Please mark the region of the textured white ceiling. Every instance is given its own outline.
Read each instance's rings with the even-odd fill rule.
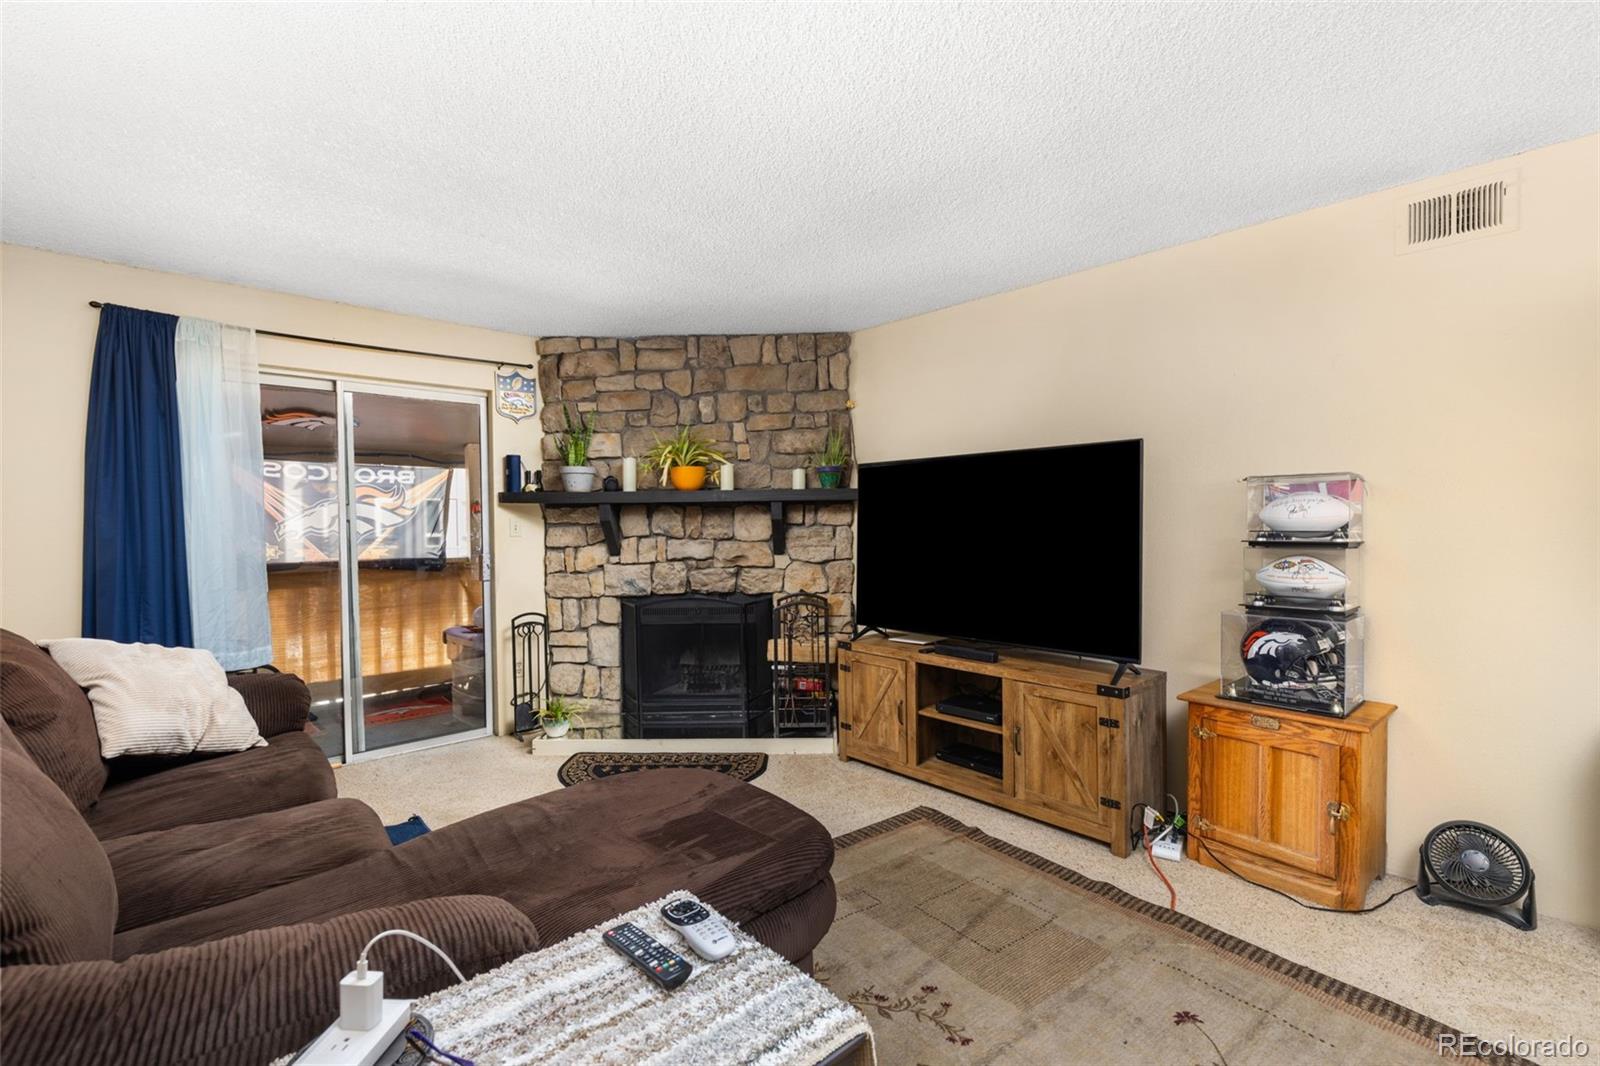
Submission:
[[[1599,26],[1595,4],[1084,4],[1064,5],[147,5],[5,4],[3,16],[3,238],[12,242],[534,335],[857,329],[1595,131]]]

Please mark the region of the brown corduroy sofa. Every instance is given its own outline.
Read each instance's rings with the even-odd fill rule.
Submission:
[[[259,1063],[302,1046],[337,1015],[337,983],[370,935],[386,928],[406,927],[438,943],[470,977],[681,887],[694,892],[772,948],[805,967],[835,914],[831,838],[817,821],[771,794],[716,773],[656,770],[586,784],[505,806],[393,847],[374,811],[358,801],[336,798],[333,772],[304,730],[309,702],[304,684],[290,675],[256,674],[232,678],[269,744],[246,752],[202,759],[102,761],[88,698],[42,649],[13,633],[0,636],[0,1056],[26,1063]],[[389,939],[373,951],[392,995],[418,996],[454,981],[437,957],[407,940]]]

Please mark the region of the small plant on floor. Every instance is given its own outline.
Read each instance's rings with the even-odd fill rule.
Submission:
[[[821,487],[826,488],[839,488],[843,481],[845,470],[851,460],[851,452],[845,432],[841,429],[831,429],[826,438],[823,450],[812,457],[812,462],[817,470]]]
[[[722,454],[714,449],[710,441],[698,436],[688,427],[682,427],[672,437],[658,440],[643,458],[647,470],[660,471],[660,483],[664,486],[670,483],[678,489],[693,490],[701,488],[705,483],[708,467],[717,467],[727,460]]]
[[[561,696],[552,696],[547,699],[541,715],[541,723],[546,736],[553,738],[564,736],[578,717],[579,705],[574,701],[569,701]]]
[[[593,412],[574,418],[572,407],[564,405],[565,432],[557,436],[556,445],[563,464],[561,468],[563,486],[567,491],[592,491],[596,470],[588,464],[588,456],[591,442],[597,428]]]

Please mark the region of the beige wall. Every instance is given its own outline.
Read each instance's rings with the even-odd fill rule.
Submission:
[[[1390,738],[1388,869],[1413,877],[1421,835],[1445,818],[1481,819],[1513,835],[1531,856],[1542,912],[1600,926],[1600,865],[1576,826],[1600,815],[1600,733],[1597,493],[1597,292],[1597,138],[1589,137],[1450,176],[1463,182],[1513,169],[1521,174],[1521,224],[1517,231],[1397,257],[1392,243],[1396,199],[1448,179],[1366,197],[858,333],[853,342],[858,457],[861,461],[1130,437],[1145,438],[1145,662],[1168,671],[1170,695],[1218,675],[1219,612],[1239,598],[1243,474],[1355,469],[1370,479],[1367,531],[1368,695],[1400,704]],[[1169,788],[1182,791],[1186,729],[1181,704],[1169,703]],[[1063,491],[1058,507],[1065,516],[1097,505]]]
[[[37,639],[79,633],[80,618],[84,437],[88,389],[98,314],[86,305],[92,299],[272,330],[532,364],[535,348],[531,338],[5,245],[0,251],[0,624]],[[259,356],[264,367],[357,379],[491,391],[494,369],[488,366],[262,338]],[[523,610],[543,610],[542,525],[537,508],[494,508],[493,528],[500,720],[509,716],[509,618]],[[490,415],[492,489],[498,491],[502,456],[513,451],[536,462],[540,451],[537,419],[516,423]]]

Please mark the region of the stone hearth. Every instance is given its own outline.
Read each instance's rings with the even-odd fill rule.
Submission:
[[[597,428],[590,459],[601,475],[620,476],[623,456],[641,457],[656,441],[686,424],[710,440],[734,462],[738,488],[788,487],[792,469],[806,467],[831,427],[849,429],[849,334],[829,334],[615,338],[543,338],[538,341],[540,387],[543,397],[543,476],[546,487],[561,488],[555,438],[564,425],[563,406],[595,414]],[[709,506],[717,489],[685,495],[683,506],[623,506],[621,553],[610,558],[593,508],[545,508],[545,577],[552,657],[552,692],[579,699],[585,706],[576,736],[621,736],[620,596],[688,593],[777,595],[803,591],[827,594],[836,629],[848,628],[853,577],[852,505],[790,505],[785,555],[771,551],[771,518],[765,506]],[[649,474],[640,468],[640,488],[656,487]]]

